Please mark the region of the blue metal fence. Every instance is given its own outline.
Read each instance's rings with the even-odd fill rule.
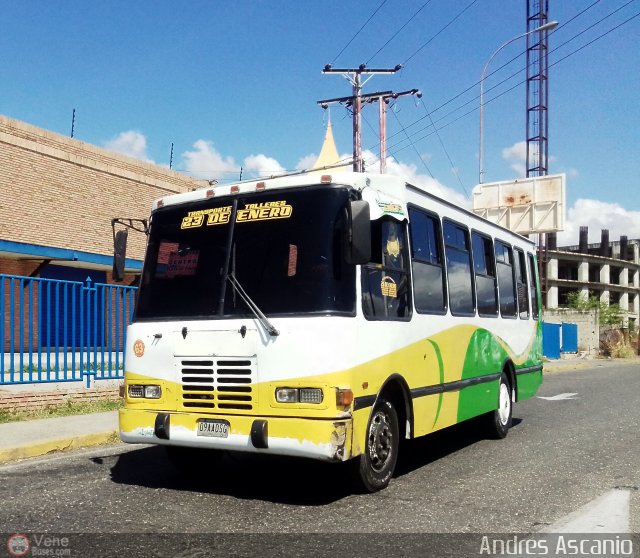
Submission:
[[[0,384],[82,381],[89,387],[91,380],[123,378],[124,373],[124,350],[127,324],[131,321],[136,287],[95,283],[89,278],[84,282],[5,275],[0,274],[0,315],[2,319],[0,330]]]

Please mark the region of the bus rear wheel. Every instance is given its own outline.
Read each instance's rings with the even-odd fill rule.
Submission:
[[[501,439],[505,438],[512,424],[513,400],[513,392],[506,374],[503,373],[500,378],[498,397],[498,408],[492,412],[485,415],[486,423],[486,428],[488,436],[495,439]]]
[[[380,397],[373,408],[367,428],[364,453],[357,460],[357,479],[361,487],[367,492],[376,492],[386,487],[389,483],[394,472],[397,460],[399,447],[399,425],[397,413],[392,403],[383,397]]]

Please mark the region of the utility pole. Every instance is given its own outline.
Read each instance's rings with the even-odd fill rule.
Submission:
[[[352,84],[353,92],[351,96],[321,100],[317,102],[325,109],[331,104],[339,103],[352,108],[353,114],[353,172],[364,172],[364,164],[362,158],[362,132],[361,119],[362,105],[368,103],[379,102],[380,140],[380,171],[382,175],[386,170],[386,110],[389,100],[408,95],[416,95],[419,99],[421,95],[420,90],[414,89],[397,93],[386,91],[367,94],[362,94],[362,87],[367,80],[362,84],[361,74],[393,74],[401,69],[401,64],[391,69],[367,69],[365,64],[361,64],[358,68],[347,68],[335,69],[327,64],[321,73],[340,73]]]
[[[328,63],[321,72],[324,74],[341,74],[352,84],[352,96],[335,99],[330,99],[318,102],[324,108],[334,102],[340,102],[352,107],[353,113],[353,168],[354,172],[363,172],[362,155],[362,137],[361,114],[363,98],[362,91],[363,86],[373,75],[380,74],[393,74],[400,70],[402,66],[398,65],[393,68],[382,68],[368,69],[365,64],[361,64],[358,68],[334,68]],[[371,77],[362,82],[362,75],[367,75]]]
[[[386,169],[386,160],[387,156],[386,145],[386,121],[387,105],[391,99],[396,99],[403,96],[415,95],[418,99],[422,97],[422,93],[417,89],[409,90],[397,93],[381,93],[377,98],[379,103],[380,135],[380,173],[385,175]]]

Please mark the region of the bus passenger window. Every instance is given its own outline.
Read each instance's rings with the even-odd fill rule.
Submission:
[[[496,317],[498,313],[498,305],[494,251],[492,239],[477,232],[472,232],[472,246],[474,266],[478,314],[485,317]]]
[[[371,261],[362,267],[361,276],[363,314],[369,319],[377,319],[388,320],[409,318],[411,313],[410,294],[408,279],[405,224],[390,218],[385,218],[371,222],[372,236],[372,252]]]
[[[418,313],[425,313],[444,314],[446,310],[446,301],[443,265],[440,222],[437,216],[428,214],[410,207],[409,211],[410,221],[409,225],[410,229],[411,249],[414,295],[415,306]]]
[[[529,279],[530,298],[532,310],[532,315],[534,319],[539,319],[539,313],[538,288],[536,261],[533,254],[528,254],[529,270]]]
[[[515,267],[516,285],[519,314],[520,319],[528,319],[529,315],[529,307],[528,300],[529,296],[528,291],[528,286],[526,264],[524,253],[521,249],[515,248]]]
[[[496,257],[500,307],[500,312],[503,317],[515,317],[517,313],[514,275],[513,256],[512,248],[500,241],[496,241],[495,246],[495,253]]]
[[[446,221],[443,226],[449,294],[449,303],[452,315],[470,316],[475,314],[475,300],[471,267],[471,257],[469,237],[469,233],[466,227]]]

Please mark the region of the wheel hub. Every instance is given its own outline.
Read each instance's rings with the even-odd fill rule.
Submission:
[[[373,467],[377,470],[381,470],[385,465],[391,454],[392,442],[392,434],[388,418],[385,413],[379,412],[372,417],[369,431],[368,444],[368,450],[370,459]]]
[[[499,410],[498,408],[499,419],[502,425],[506,425],[508,422],[511,410],[511,395],[507,385],[502,382],[500,386],[499,401]]]

